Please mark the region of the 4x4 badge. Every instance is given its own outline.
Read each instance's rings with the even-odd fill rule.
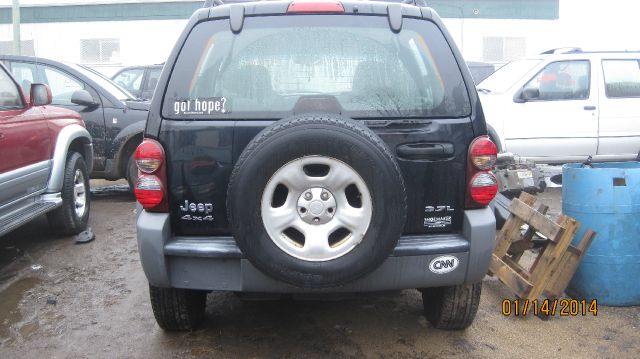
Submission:
[[[212,217],[213,207],[213,203],[196,203],[185,200],[183,205],[180,206],[180,212],[188,212],[180,218],[184,220],[199,221],[213,221],[213,215]]]

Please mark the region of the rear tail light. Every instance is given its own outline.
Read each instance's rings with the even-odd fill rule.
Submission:
[[[163,203],[164,197],[164,192],[162,184],[156,176],[142,175],[138,179],[135,190],[135,194],[137,199],[146,210],[154,209]]]
[[[471,143],[470,150],[470,158],[474,166],[479,170],[492,170],[496,163],[497,155],[497,148],[495,144],[487,137],[478,137]]]
[[[164,153],[163,149],[159,143],[153,140],[146,139],[136,148],[135,160],[137,167],[141,172],[149,174],[156,172],[162,165],[164,158]]]
[[[498,185],[496,177],[490,171],[494,168],[497,157],[497,148],[493,142],[486,136],[480,136],[473,140],[469,148],[467,171],[468,186],[467,191],[466,208],[479,208],[487,206],[494,198],[498,190]]]
[[[483,172],[477,174],[471,179],[468,190],[471,198],[475,203],[482,205],[488,205],[495,196],[497,192],[498,188],[497,181],[496,177],[490,173]]]
[[[150,212],[168,212],[168,204],[166,190],[166,180],[165,157],[163,148],[157,141],[150,139],[145,139],[137,148],[134,158],[140,175],[135,185],[134,192],[137,200],[142,205],[144,209]]]
[[[287,10],[287,13],[344,13],[344,8],[342,4],[338,1],[319,1],[309,0],[301,1],[297,0],[290,3]]]

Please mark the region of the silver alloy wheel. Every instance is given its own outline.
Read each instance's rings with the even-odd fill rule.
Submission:
[[[263,224],[272,241],[283,251],[296,258],[308,261],[328,261],[342,256],[350,252],[362,241],[371,221],[373,209],[371,195],[362,177],[350,166],[340,160],[323,156],[306,156],[287,163],[275,172],[267,184],[261,198],[261,212]],[[327,170],[321,173],[309,173],[312,166],[319,166]],[[280,204],[276,200],[283,190],[283,185],[286,189],[286,199],[282,199]]]
[[[75,212],[78,218],[82,218],[84,214],[86,209],[86,205],[87,193],[85,183],[84,176],[81,170],[77,169],[74,175],[74,185],[73,196],[74,200]]]

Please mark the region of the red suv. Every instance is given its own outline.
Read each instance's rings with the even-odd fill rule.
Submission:
[[[29,97],[25,94],[15,80],[1,64],[0,66],[0,236],[33,219],[38,216],[46,213],[52,227],[62,234],[77,234],[86,228],[90,211],[89,178],[88,174],[92,166],[93,154],[91,137],[79,115],[73,111],[51,106],[52,95],[48,86],[43,84],[31,84]]]

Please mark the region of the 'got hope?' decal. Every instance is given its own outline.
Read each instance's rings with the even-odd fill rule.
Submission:
[[[173,110],[175,115],[199,115],[222,114],[227,113],[225,106],[227,101],[225,97],[213,97],[209,98],[203,98],[189,99],[175,100]]]

